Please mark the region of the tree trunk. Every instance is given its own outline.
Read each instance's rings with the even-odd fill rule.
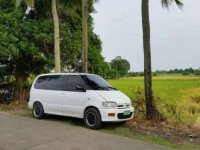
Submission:
[[[35,7],[35,0],[26,0],[26,2],[27,6],[31,8],[32,9],[36,8]]]
[[[57,2],[56,0],[52,0],[52,12],[54,24],[54,49],[55,55],[54,53],[55,57],[55,72],[59,73],[60,71],[61,73],[60,57],[60,40],[59,25],[59,19],[57,11],[57,5],[56,1]]]
[[[22,0],[17,0],[15,1],[16,3],[15,5],[17,9],[20,5]]]
[[[25,104],[27,102],[26,97],[26,89],[24,88],[24,84],[27,78],[27,74],[26,76],[25,71],[23,68],[23,64],[22,66],[20,63],[17,63],[16,67],[15,76],[16,80],[13,99],[14,104]]]
[[[31,8],[34,9],[35,7],[35,0],[32,0],[32,4]]]
[[[82,0],[82,72],[87,73],[88,71],[88,0]]]
[[[157,109],[155,105],[152,89],[152,78],[151,61],[151,53],[150,36],[150,28],[149,11],[149,0],[142,0],[142,17],[143,35],[143,39],[144,57],[144,73],[145,91],[146,109],[146,115],[147,119],[154,119],[156,120],[160,118],[160,114]]]

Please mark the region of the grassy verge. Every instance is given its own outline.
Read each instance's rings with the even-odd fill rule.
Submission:
[[[173,148],[183,150],[199,150],[200,148],[200,146],[198,145],[188,143],[184,143],[178,144],[174,143],[162,138],[160,138],[156,136],[147,136],[135,133],[128,128],[124,126],[114,126],[116,127],[111,126],[103,129],[101,131],[106,133],[118,135],[134,139],[142,140],[143,141],[154,144],[165,146],[171,148]]]
[[[4,111],[8,110],[8,105],[2,104],[0,104],[0,111]]]
[[[149,136],[140,134],[134,132],[124,125],[114,124],[106,124],[98,131],[101,132],[117,135],[130,138],[133,139],[141,140],[152,144],[155,144],[167,147],[172,148],[183,150],[199,150],[200,148],[200,146],[198,145],[187,143],[182,144],[184,143],[179,144],[171,142],[169,140],[161,138],[155,135],[156,136],[147,135]],[[80,119],[73,118],[69,118],[67,121],[63,121],[67,124],[70,125],[77,126],[85,128],[83,121]]]

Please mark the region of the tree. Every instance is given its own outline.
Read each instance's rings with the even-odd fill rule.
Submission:
[[[54,29],[52,18],[51,1],[47,0],[37,0],[34,7],[36,17],[32,17],[32,13],[28,14],[23,13],[27,10],[27,3],[22,2],[20,6],[16,10],[16,4],[14,0],[0,0],[0,64],[0,78],[3,79],[10,75],[15,76],[15,89],[14,100],[20,103],[26,103],[25,94],[25,86],[26,80],[30,75],[48,72],[54,68],[54,55],[53,51],[54,47],[53,42],[54,37],[53,33]],[[81,10],[81,5],[80,0],[63,0],[59,0],[57,4],[59,17],[60,17],[60,33],[62,38],[61,47],[61,63],[63,67],[70,66],[75,72],[81,71],[80,67],[82,38],[81,34],[82,32],[81,23],[82,19]],[[88,15],[88,40],[91,42],[88,48],[89,52],[88,60],[89,60],[88,66],[90,72],[96,73],[104,76],[110,69],[101,54],[101,41],[97,35],[93,32],[93,22],[90,13]],[[89,12],[93,11],[92,5],[89,1]],[[73,5],[76,1],[77,5]],[[30,2],[28,6],[30,6]]]
[[[99,0],[89,0],[91,1],[86,0],[82,0],[82,72],[83,72],[87,73],[88,71],[88,47],[89,49],[88,42],[88,34],[89,36],[88,31],[88,12],[90,12],[94,9],[90,10],[87,10],[92,8],[91,5],[94,1],[96,2]]]
[[[144,77],[145,91],[146,109],[146,113],[147,119],[160,119],[161,117],[160,113],[159,112],[156,107],[153,95],[152,86],[152,78],[151,59],[151,53],[150,34],[150,28],[149,9],[149,0],[142,0],[142,21],[143,35],[143,39],[144,57]],[[181,0],[161,0],[162,4],[163,7],[167,7],[167,8],[174,2],[179,6],[181,7],[183,4],[179,1]]]
[[[57,0],[52,0],[52,12],[54,24],[54,45],[55,61],[55,72],[59,73],[60,71],[61,73],[60,55],[60,32],[59,23],[59,19],[57,9]]]
[[[83,72],[87,73],[88,71],[88,0],[82,0],[82,72]]]
[[[55,58],[54,57],[55,68],[55,72],[61,72],[61,67],[60,50],[60,29],[59,18],[57,8],[57,0],[52,0],[51,2],[52,8],[51,6],[53,19],[54,25],[54,56]],[[25,0],[26,3],[29,8],[31,6],[33,9],[35,2],[35,0]],[[18,6],[20,2],[19,1],[21,0],[16,0],[17,4],[15,5]],[[39,3],[40,1],[41,0],[36,0],[36,3]],[[48,3],[50,3],[49,1]]]
[[[15,3],[16,8],[19,7],[22,1],[23,0],[16,0],[16,5]]]
[[[53,30],[50,18],[45,19],[40,17],[39,20],[34,20],[28,17],[24,19],[24,14],[26,7],[23,3],[18,9],[15,9],[15,5],[13,1],[9,0],[5,1],[1,0],[0,13],[1,13],[0,20],[0,34],[2,35],[0,38],[0,63],[5,66],[10,67],[15,77],[15,86],[14,95],[13,99],[19,103],[26,103],[25,95],[25,91],[24,84],[28,76],[32,73],[37,73],[46,70],[50,64],[52,59],[52,38],[51,38],[53,34],[50,34]],[[13,5],[7,5],[6,2],[11,2],[9,3]]]
[[[120,76],[125,76],[128,72],[130,69],[130,64],[126,59],[122,59],[121,56],[117,56],[116,58],[111,61],[110,66],[111,64],[111,69],[113,69],[117,71]]]

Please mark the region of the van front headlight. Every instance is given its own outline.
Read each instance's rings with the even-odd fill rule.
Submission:
[[[115,102],[108,101],[106,102],[102,102],[102,106],[106,108],[116,108],[117,107],[117,103]]]

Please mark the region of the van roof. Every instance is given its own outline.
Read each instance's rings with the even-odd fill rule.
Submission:
[[[83,73],[48,73],[44,74],[37,75],[40,76],[53,75],[93,75],[95,74]]]

